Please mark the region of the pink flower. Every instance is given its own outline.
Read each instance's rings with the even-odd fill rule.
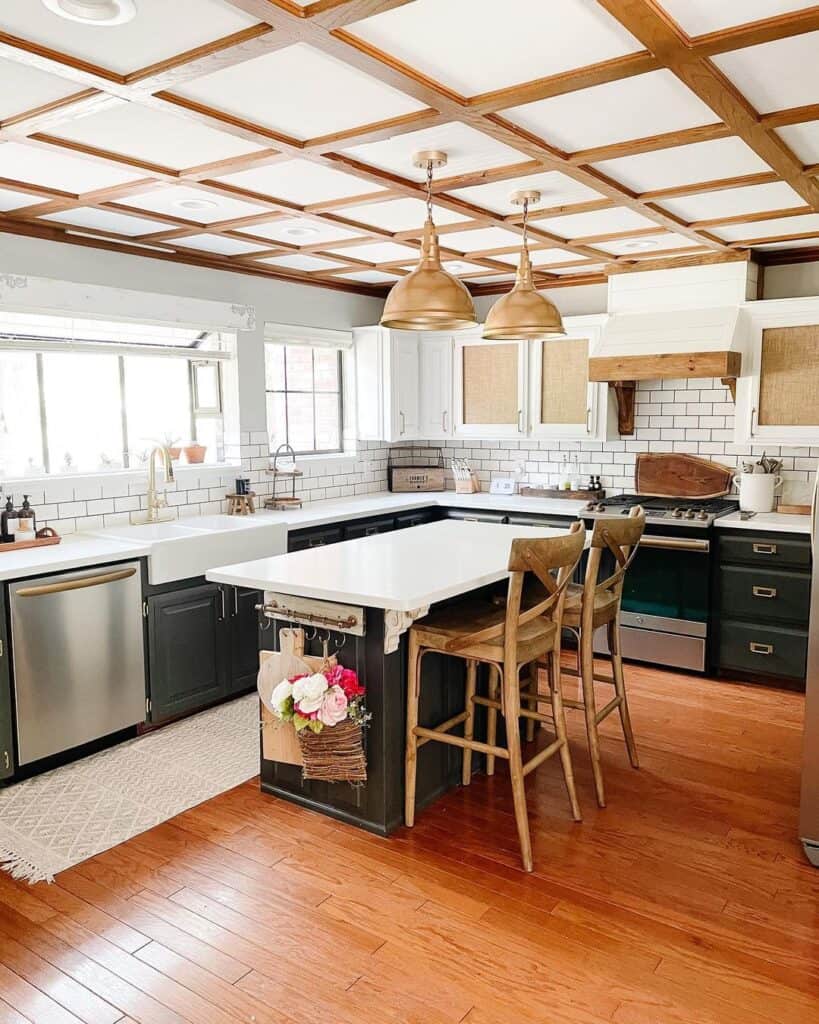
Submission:
[[[347,716],[348,700],[342,688],[337,685],[332,685],[325,694],[318,712],[318,718],[324,725],[332,727],[345,720]]]

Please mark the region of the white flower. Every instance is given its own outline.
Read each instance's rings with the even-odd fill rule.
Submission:
[[[293,698],[300,712],[307,714],[318,710],[322,702],[323,695],[328,689],[328,682],[324,675],[320,673],[315,674],[298,680],[293,684]]]
[[[271,694],[270,702],[272,707],[280,717],[284,710],[284,705],[288,698],[292,696],[293,692],[293,685],[289,680],[284,679],[275,686]]]

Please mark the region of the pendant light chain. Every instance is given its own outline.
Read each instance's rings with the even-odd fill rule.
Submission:
[[[528,207],[529,201],[528,197],[523,199],[523,222],[522,245],[524,249],[528,248]]]
[[[433,161],[428,159],[427,164],[426,184],[427,192],[426,202],[427,210],[427,218],[432,221],[432,192],[433,170]]]

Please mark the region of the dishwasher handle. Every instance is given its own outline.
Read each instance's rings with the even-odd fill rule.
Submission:
[[[102,585],[119,581],[132,577],[138,571],[133,567],[88,577],[29,587],[19,589],[15,592],[17,597],[34,597],[43,596]]]

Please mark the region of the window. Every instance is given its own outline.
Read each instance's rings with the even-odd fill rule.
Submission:
[[[324,454],[342,451],[343,397],[341,350],[332,347],[295,344],[267,343],[266,348],[266,381],[267,421],[272,450],[284,443],[290,444],[297,454]]]
[[[180,445],[191,441],[206,445],[208,462],[223,458],[222,378],[220,361],[226,358],[219,335],[184,329],[7,313],[0,315],[0,476],[31,476],[47,473],[76,473],[140,467],[155,444]]]

